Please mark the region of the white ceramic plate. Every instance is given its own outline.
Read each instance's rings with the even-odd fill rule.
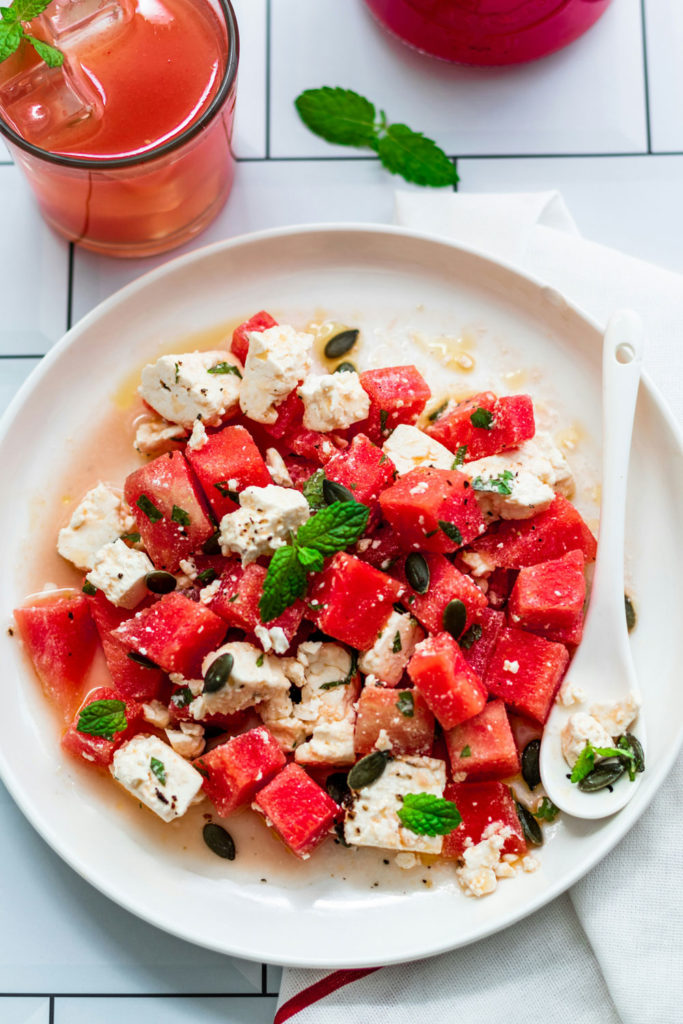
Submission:
[[[12,795],[39,833],[85,879],[135,914],[183,938],[226,953],[284,964],[323,967],[374,965],[427,956],[482,938],[529,914],[563,891],[602,858],[640,816],[672,764],[681,739],[683,632],[670,626],[683,618],[679,582],[683,575],[678,510],[681,506],[680,439],[658,396],[645,380],[638,402],[628,514],[628,568],[640,616],[632,644],[646,704],[649,764],[638,795],[617,817],[599,822],[560,821],[541,853],[539,871],[501,883],[495,895],[482,900],[465,899],[454,883],[451,866],[402,873],[373,852],[348,853],[330,843],[304,864],[295,863],[248,813],[233,824],[244,854],[231,865],[212,856],[198,840],[199,822],[164,827],[112,786],[61,756],[54,720],[16,643],[2,631],[3,713],[0,717],[0,771]],[[580,476],[580,505],[588,516],[595,513],[595,473],[599,452],[600,336],[597,327],[553,291],[475,253],[405,230],[362,226],[320,227],[260,233],[195,252],[151,273],[95,309],[51,351],[17,396],[0,426],[0,460],[7,489],[0,516],[6,563],[0,581],[0,604],[4,622],[26,593],[26,567],[36,535],[55,528],[49,508],[90,433],[129,371],[187,335],[265,307],[280,319],[302,325],[318,312],[363,328],[362,363],[380,365],[422,358],[436,397],[449,385],[449,374],[421,349],[438,335],[463,336],[477,366],[471,374],[450,373],[450,384],[469,389],[487,384],[530,391],[548,407],[543,414],[552,430],[573,426],[579,439],[574,464]],[[94,463],[93,479],[107,470]]]

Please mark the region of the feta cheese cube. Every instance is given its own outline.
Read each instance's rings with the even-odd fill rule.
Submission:
[[[273,651],[277,654],[284,654],[287,650],[290,644],[288,639],[283,629],[276,626],[269,628],[263,625],[259,625],[255,627],[254,632],[262,647],[265,652]]]
[[[124,744],[115,752],[110,770],[114,778],[132,795],[168,823],[183,815],[194,801],[202,787],[202,776],[169,746],[156,736],[139,734]]]
[[[428,436],[415,426],[399,424],[383,444],[383,451],[393,462],[399,476],[418,468],[429,467],[451,470],[454,462],[454,454],[437,441]]]
[[[289,659],[280,659],[273,655],[265,654],[252,644],[237,641],[228,643],[205,657],[202,667],[204,677],[213,662],[221,655],[229,653],[233,656],[234,662],[230,678],[221,689],[209,693],[203,692],[188,705],[193,718],[200,721],[211,714],[231,714],[257,704],[278,694],[289,694],[290,681],[285,672]]]
[[[241,556],[242,564],[246,565],[263,555],[269,555],[289,542],[291,532],[296,530],[309,518],[310,508],[306,499],[299,491],[270,484],[264,487],[247,487],[240,495],[240,509],[223,516],[220,525],[220,541],[223,554],[234,552]]]
[[[309,375],[299,389],[298,394],[303,400],[305,409],[303,422],[307,429],[323,432],[346,428],[357,422],[367,418],[370,407],[370,397],[363,388],[358,373],[347,372],[321,375]]]
[[[590,715],[595,718],[613,738],[627,730],[637,717],[640,705],[636,697],[631,693],[624,701],[616,702],[602,702],[592,705],[590,709]]]
[[[116,606],[131,609],[137,606],[147,595],[146,578],[148,574],[154,571],[154,565],[144,552],[128,547],[122,540],[118,539],[112,543],[104,544],[95,557],[93,567],[85,578],[97,588],[101,590],[109,601]]]
[[[280,453],[274,448],[267,448],[265,454],[265,460],[268,471],[274,484],[285,487],[293,487],[293,482],[291,476],[284,460]]]
[[[154,727],[161,729],[165,729],[170,723],[170,713],[168,707],[158,700],[153,700],[148,703],[143,703],[142,708],[144,720]]]
[[[135,529],[135,521],[119,492],[105,484],[99,482],[96,487],[87,492],[72,514],[69,524],[59,531],[57,549],[60,555],[71,562],[79,569],[93,569],[96,554],[101,548]]]
[[[155,417],[155,419],[145,420],[137,426],[134,443],[134,447],[142,455],[157,455],[169,450],[174,447],[173,442],[181,441],[186,437],[187,431],[180,424],[172,424],[161,418]]]
[[[365,675],[371,674],[390,686],[395,686],[400,682],[406,666],[419,642],[424,639],[425,634],[415,619],[409,614],[394,610],[371,648],[361,653],[358,663],[359,668]]]
[[[355,762],[354,735],[356,716],[355,704],[359,690],[359,679],[352,676],[352,656],[346,649],[335,643],[307,642],[298,646],[297,659],[303,668],[304,676],[300,703],[295,706],[293,713],[304,725],[307,742],[297,747],[294,760],[302,764],[326,763],[331,764],[351,764]]]
[[[428,757],[407,756],[390,759],[383,772],[376,781],[360,790],[352,792],[352,806],[347,810],[344,827],[345,839],[350,845],[377,847],[410,852],[420,852],[438,855],[442,852],[443,836],[419,836],[402,825],[398,816],[405,794],[426,793],[442,798],[446,781],[446,770],[444,761]]]
[[[466,848],[463,854],[464,865],[456,870],[456,876],[461,887],[466,895],[479,898],[496,890],[498,878],[514,876],[515,871],[509,863],[501,862],[501,852],[506,840],[512,833],[510,829],[497,822],[488,827],[481,841],[477,844]]]
[[[201,419],[205,425],[217,426],[229,415],[237,410],[240,392],[241,379],[236,372],[214,373],[208,372],[221,364],[234,365],[236,370],[241,373],[241,368],[232,354],[225,351],[208,351],[162,356],[153,364],[149,364],[143,368],[139,391],[145,401],[161,416],[172,423],[180,424],[188,430],[192,429],[195,420]]]
[[[311,371],[312,334],[296,332],[290,325],[277,325],[264,331],[248,332],[249,348],[244,368],[240,400],[241,411],[250,419],[263,423],[274,423],[277,418],[277,405],[285,399]]]
[[[204,729],[201,723],[181,721],[178,729],[165,728],[165,733],[170,744],[174,751],[186,760],[192,760],[200,756],[205,748]]]
[[[587,742],[598,748],[608,748],[613,746],[612,737],[605,729],[597,719],[583,712],[578,712],[570,716],[561,733],[561,747],[563,755],[569,767],[573,768]]]

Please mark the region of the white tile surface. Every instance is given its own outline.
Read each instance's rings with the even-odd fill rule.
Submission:
[[[41,219],[28,187],[16,167],[0,165],[0,258],[2,310],[0,317],[0,352],[14,354],[44,353],[59,338],[66,328],[68,292],[68,245],[54,234]]]
[[[350,151],[330,145],[310,133],[300,121],[292,102],[301,90],[324,85],[340,85],[358,90],[387,112],[390,120],[402,121],[434,138],[452,155],[635,151],[646,149],[640,7],[639,0],[618,0],[589,32],[569,48],[539,62],[506,69],[480,69],[455,66],[421,56],[383,32],[370,17],[361,0],[278,0],[272,5],[271,154],[275,156],[329,156]]]
[[[683,65],[681,58],[683,51],[683,5],[675,0],[644,0],[647,46],[649,90],[650,94],[652,151],[683,151]]]
[[[506,192],[560,189],[582,234],[591,239],[683,273],[683,204],[681,200],[681,183],[683,179],[683,157],[643,156],[627,157],[536,159],[458,160],[458,169],[461,179],[458,189],[463,192]]]
[[[233,0],[240,36],[240,57],[237,88],[237,101],[233,143],[234,152],[239,157],[266,157],[266,0]]]
[[[0,996],[0,1021],[4,1024],[49,1024],[49,998],[4,997]]]
[[[252,999],[236,998],[228,999],[199,998],[121,999],[64,998],[56,1000],[54,1024],[120,1024],[125,1021],[129,1024],[272,1024],[276,1003],[275,998],[262,998]]]
[[[14,359],[0,359],[0,415],[4,412],[8,404],[31,371],[41,360],[28,358]]]

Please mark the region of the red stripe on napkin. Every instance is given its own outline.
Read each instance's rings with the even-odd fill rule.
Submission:
[[[376,967],[361,969],[350,969],[334,971],[314,984],[305,988],[291,998],[279,1008],[272,1024],[282,1024],[304,1009],[335,991],[380,969]]]

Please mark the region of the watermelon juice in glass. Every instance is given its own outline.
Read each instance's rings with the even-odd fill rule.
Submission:
[[[500,65],[524,62],[547,55],[571,43],[594,24],[612,0],[365,0],[370,9],[383,24],[402,40],[424,52],[451,61],[475,65]]]
[[[0,129],[17,164],[23,169],[47,222],[65,237],[90,249],[116,256],[145,256],[179,246],[202,230],[223,206],[233,182],[234,162],[230,148],[239,46],[236,20],[229,0],[52,0],[26,31],[58,48],[64,56],[62,67],[49,67],[26,40],[0,66]]]

